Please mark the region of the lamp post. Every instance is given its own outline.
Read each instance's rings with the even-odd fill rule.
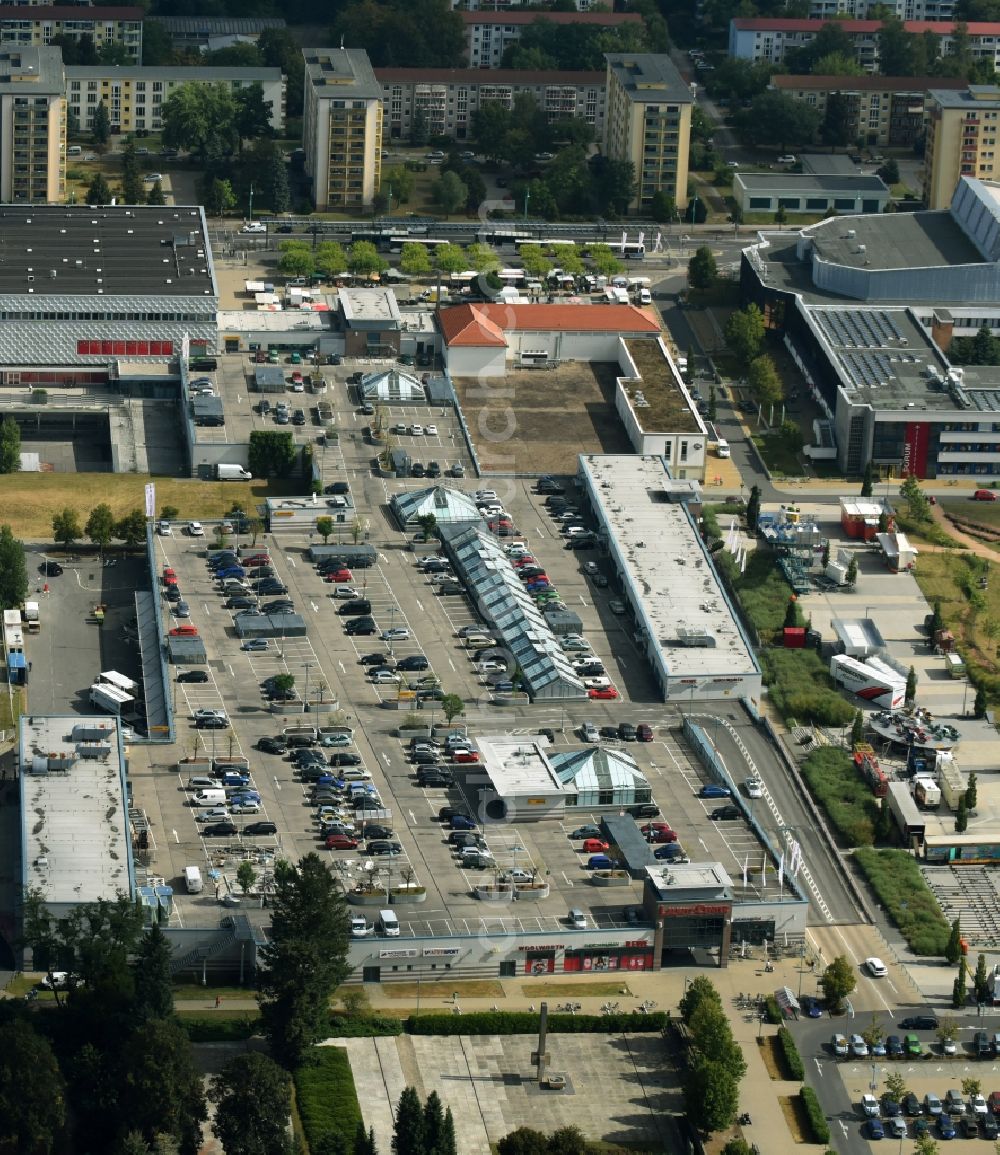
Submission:
[[[309,662],[304,662],[304,670],[305,674],[303,700],[303,713],[310,711],[308,696],[309,686],[309,673],[313,663]]]

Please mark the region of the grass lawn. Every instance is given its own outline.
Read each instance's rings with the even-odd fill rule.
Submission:
[[[525,997],[568,998],[606,998],[631,997],[631,992],[623,980],[594,982],[578,981],[568,981],[564,982],[554,981],[526,984],[520,990]]]
[[[178,984],[173,987],[173,996],[176,1001],[203,1001],[214,1009],[214,1000],[218,996],[224,999],[255,999],[256,991],[251,987],[219,986],[203,986],[196,984]]]
[[[441,979],[418,983],[413,982],[387,983],[383,985],[383,992],[387,997],[395,999],[444,998],[450,1001],[455,992],[460,998],[488,998],[495,999],[505,997],[502,984],[494,980],[470,980],[458,981]]]
[[[177,507],[182,519],[221,518],[237,500],[246,507],[259,503],[265,494],[280,492],[282,483],[255,482],[237,486],[231,483],[172,478],[155,478],[139,474],[83,473],[32,473],[0,475],[0,521],[10,525],[16,537],[29,541],[52,541],[52,515],[67,507],[76,511],[84,524],[91,509],[103,502],[109,504],[116,517],[144,507],[144,485],[152,480],[156,485],[157,511],[166,505]],[[287,492],[300,492],[302,482],[284,482]]]
[[[939,504],[946,515],[953,516],[963,522],[977,524],[991,531],[1000,531],[1000,501],[973,501],[970,497],[958,498],[958,497],[939,498]]]
[[[6,693],[0,694],[0,730],[9,730],[13,729],[23,708],[23,693],[20,689],[14,688],[11,694]]]
[[[804,476],[804,468],[798,453],[790,452],[786,444],[780,436],[754,434],[752,439],[771,474],[775,476],[792,477]]]

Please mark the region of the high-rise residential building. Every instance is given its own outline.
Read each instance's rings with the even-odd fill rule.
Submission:
[[[369,207],[379,189],[381,176],[383,93],[365,51],[339,48],[304,49],[305,64],[303,138],[306,174],[310,177],[312,197],[317,209]]]
[[[96,107],[103,102],[108,113],[113,132],[130,133],[140,130],[158,132],[162,127],[162,105],[177,88],[190,83],[225,85],[235,91],[258,84],[261,88],[263,101],[270,107],[270,126],[276,132],[283,130],[285,119],[285,78],[279,68],[150,66],[128,67],[113,65],[79,66],[66,66],[67,95],[70,110],[84,132],[91,130]]]
[[[971,85],[960,91],[932,89],[929,94],[929,115],[925,151],[924,204],[931,209],[943,209],[950,205],[960,178],[966,176],[994,182],[1000,175],[1000,148],[998,144],[998,129],[1000,125],[1000,86]]]
[[[140,7],[103,7],[83,5],[63,6],[7,4],[0,6],[0,42],[22,46],[48,46],[55,36],[78,41],[88,36],[97,51],[113,45],[122,45],[138,65],[142,57],[142,37],[144,10]]]
[[[672,199],[681,213],[686,209],[691,118],[694,99],[691,90],[667,56],[650,54],[607,54],[607,88],[604,148],[609,159],[632,161],[635,171],[635,195],[630,206],[640,212],[648,209],[655,194],[661,191]]]
[[[65,83],[61,52],[57,47],[33,47],[0,50],[0,201],[7,203],[44,203],[61,201],[65,198],[66,114]]]
[[[528,8],[517,11],[493,11],[471,10],[459,12],[465,30],[467,63],[474,69],[497,69],[503,67],[503,57],[507,48],[519,42],[525,29],[541,21],[558,26],[564,25],[573,30],[585,27],[616,29],[626,25],[637,25],[641,29],[643,18],[638,12],[558,12],[534,10]]]

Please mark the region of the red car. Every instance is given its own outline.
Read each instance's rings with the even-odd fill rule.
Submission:
[[[169,630],[169,636],[174,637],[193,637],[198,636],[198,630],[195,626],[187,624],[178,626]]]
[[[535,558],[529,554],[525,554],[513,560],[512,564],[516,569],[520,569],[523,565],[531,565],[535,564]]]
[[[260,566],[268,565],[272,562],[268,553],[258,553],[241,559],[241,565],[245,568],[252,568]]]
[[[613,687],[594,689],[589,690],[588,695],[591,700],[613,700],[618,698],[618,691]]]
[[[609,849],[609,843],[599,838],[590,838],[584,840],[581,848],[584,853],[601,853]]]
[[[657,844],[677,842],[677,833],[668,828],[666,829],[658,829],[651,832],[647,835],[647,842]]]
[[[546,582],[549,580],[545,572],[537,573],[526,575],[523,572],[518,575],[524,583],[539,581]]]
[[[171,567],[164,567],[162,576],[163,584],[166,586],[174,586],[178,584],[178,581],[176,573]]]
[[[992,490],[978,489],[973,494],[973,500],[982,501],[995,501],[1000,500],[1000,494]]]
[[[671,828],[668,823],[660,821],[654,821],[645,824],[640,827],[641,832],[645,835],[663,830],[670,830]]]
[[[479,763],[479,751],[457,751],[453,757],[453,761],[460,764]]]
[[[358,844],[357,840],[343,834],[332,834],[326,837],[325,845],[328,850],[352,850],[357,848]]]
[[[646,724],[641,724],[637,726],[636,731],[637,740],[643,742],[651,742],[654,736],[652,728]]]
[[[333,571],[325,575],[326,582],[331,583],[349,583],[353,581],[353,575],[351,570],[345,568],[337,571]]]

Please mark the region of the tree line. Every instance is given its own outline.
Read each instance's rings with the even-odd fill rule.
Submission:
[[[53,540],[68,549],[85,535],[103,553],[114,539],[122,540],[127,548],[136,548],[145,541],[147,520],[144,511],[135,509],[117,518],[109,504],[101,503],[91,510],[85,523],[81,523],[80,514],[69,506],[54,514],[52,520]]]

